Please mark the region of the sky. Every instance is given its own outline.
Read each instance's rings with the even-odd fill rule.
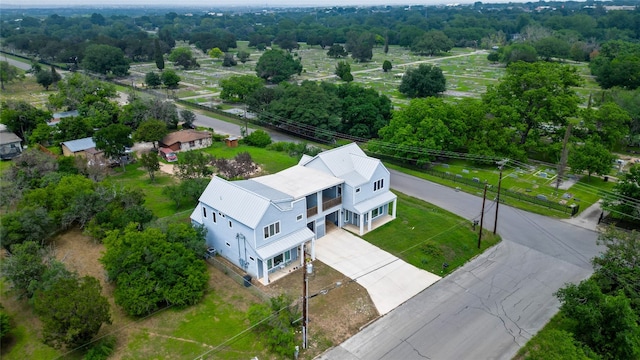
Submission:
[[[0,0],[0,4],[5,5],[16,5],[23,8],[34,7],[45,7],[62,6],[66,7],[81,6],[103,6],[107,7],[123,5],[130,6],[148,6],[155,7],[166,6],[177,7],[198,6],[212,8],[228,7],[259,6],[269,7],[290,6],[307,6],[311,7],[318,6],[339,6],[362,5],[368,6],[381,5],[427,5],[450,4],[458,3],[462,4],[475,2],[475,0],[356,0],[184,0],[180,1],[170,0],[55,0]],[[504,3],[513,2],[518,3],[525,2],[525,0],[490,0],[483,3]]]

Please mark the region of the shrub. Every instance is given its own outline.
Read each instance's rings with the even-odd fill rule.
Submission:
[[[262,130],[256,130],[249,135],[244,138],[244,142],[249,145],[257,147],[264,148],[272,142],[271,138],[269,134]]]

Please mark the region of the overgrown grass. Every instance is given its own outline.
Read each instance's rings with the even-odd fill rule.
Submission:
[[[363,236],[364,239],[386,251],[417,267],[439,275],[449,272],[459,267],[488,248],[500,241],[499,236],[494,235],[490,232],[484,230],[480,249],[477,248],[478,232],[472,229],[472,225],[469,221],[428,203],[398,192],[397,219]],[[444,263],[448,263],[448,267],[443,267]]]
[[[574,359],[575,353],[569,348],[567,348],[567,344],[561,340],[553,336],[556,331],[565,331],[570,333],[574,325],[570,319],[566,318],[562,312],[559,312],[553,316],[547,324],[519,350],[513,360],[522,360],[529,359],[533,360],[552,359]]]

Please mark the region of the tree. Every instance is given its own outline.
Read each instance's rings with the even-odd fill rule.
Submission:
[[[66,75],[63,81],[61,81],[57,84],[58,92],[50,95],[49,100],[50,105],[54,108],[59,109],[63,108],[71,110],[79,109],[83,106],[89,107],[95,104],[107,104],[110,98],[114,98],[117,94],[115,86],[109,82],[105,82],[77,73]]]
[[[610,150],[613,150],[615,146],[620,145],[622,141],[626,138],[629,132],[631,120],[629,113],[615,103],[611,102],[606,102],[595,109],[590,107],[582,111],[582,116],[585,126],[588,130],[590,136],[597,136],[600,143]]]
[[[219,97],[224,100],[237,101],[242,101],[256,91],[264,86],[264,79],[250,75],[235,75],[228,78],[220,80],[220,86],[223,87]]]
[[[629,90],[633,90],[640,87],[640,54],[640,46],[636,43],[628,42],[620,40],[612,40],[603,44],[598,52],[589,64],[592,74],[596,76],[596,80],[600,86],[606,89],[616,86]]]
[[[517,62],[509,65],[506,74],[498,85],[489,87],[483,97],[483,101],[488,107],[491,114],[498,123],[496,125],[501,127],[515,129],[519,137],[519,145],[524,146],[532,132],[537,134],[543,124],[564,125],[568,118],[577,116],[579,99],[574,88],[583,82],[576,69],[577,68],[553,63],[538,62],[534,63]],[[540,137],[534,139],[536,142]]]
[[[502,63],[509,64],[514,63],[520,61],[524,62],[533,63],[538,60],[538,56],[536,51],[534,47],[530,45],[521,43],[516,43],[501,48],[497,51],[501,54],[500,58]]]
[[[250,58],[250,53],[246,51],[242,50],[237,53],[237,56],[241,63],[246,63]]]
[[[196,119],[196,115],[191,111],[187,109],[184,109],[180,111],[180,118],[182,119],[183,123],[183,128],[188,128],[192,129],[195,128],[194,122]]]
[[[78,279],[76,275],[56,280],[48,289],[39,290],[34,297],[34,309],[43,324],[43,335],[45,342],[57,348],[64,346],[71,348],[83,345],[91,340],[98,332],[103,323],[111,324],[110,310],[108,300],[101,293],[102,289],[97,279],[87,276]]]
[[[299,45],[296,39],[295,31],[289,30],[284,31],[280,31],[276,37],[274,38],[273,42],[281,48],[290,52],[294,49],[298,49]]]
[[[128,75],[129,65],[129,61],[125,56],[124,52],[119,48],[103,44],[92,44],[87,47],[84,53],[84,57],[82,61],[82,66],[87,70],[106,75],[123,76]]]
[[[43,70],[42,70],[36,73],[36,82],[45,88],[46,91],[48,91],[50,85],[52,85],[54,81],[53,82],[53,77],[51,72]]]
[[[43,206],[31,205],[23,208],[18,211],[10,212],[3,216],[0,226],[0,235],[2,239],[2,246],[9,250],[11,245],[31,241],[42,243],[46,240],[55,228],[53,219],[49,215],[47,211]]]
[[[170,54],[168,58],[171,61],[177,66],[181,66],[185,69],[195,68],[200,67],[196,60],[193,56],[191,49],[187,47],[178,47],[173,50]]]
[[[149,141],[153,143],[153,148],[156,149],[157,147],[157,143],[169,133],[166,123],[160,120],[154,119],[148,119],[141,123],[136,131],[133,135],[133,140],[141,142],[149,142]]]
[[[390,100],[387,96],[379,94],[376,90],[351,83],[347,83],[337,87],[337,96],[340,100],[341,109],[339,113],[341,118],[341,123],[338,129],[339,132],[348,134],[353,136],[367,138],[376,138],[380,129],[388,124],[391,118],[392,112],[392,105]]]
[[[8,101],[10,102],[3,103],[0,110],[0,123],[5,124],[9,130],[17,135],[26,142],[30,142],[28,138],[31,133],[38,125],[42,123],[46,124],[51,118],[51,113],[49,112],[35,107],[29,103],[24,101]]]
[[[153,72],[148,72],[145,76],[145,82],[147,86],[152,88],[156,88],[162,84],[162,80],[160,76],[156,73],[152,71]]]
[[[160,46],[160,40],[158,39],[154,39],[154,58],[157,69],[162,72],[165,66],[164,62],[164,58],[162,50]]]
[[[130,137],[131,133],[131,128],[120,124],[113,124],[100,130],[95,133],[93,138],[96,145],[96,149],[101,150],[106,158],[117,159],[121,164],[124,170],[125,163],[119,160],[123,156],[127,147],[131,147],[134,143]]]
[[[399,87],[399,91],[411,98],[420,97],[436,96],[446,90],[446,80],[440,68],[429,64],[420,64],[418,68],[412,68],[407,70],[402,78],[401,83]]]
[[[621,230],[612,226],[599,234],[598,240],[598,244],[603,246],[607,249],[601,255],[592,259],[595,271],[592,279],[595,281],[605,294],[616,294],[621,291],[630,299],[632,308],[640,317],[640,290],[637,285],[640,274],[640,235],[637,231],[631,231]]]
[[[606,296],[592,279],[582,281],[579,285],[570,284],[559,290],[556,294],[561,303],[560,311],[568,318],[572,320],[574,325],[571,329],[577,340],[581,341],[598,353],[612,359],[631,359],[640,357],[640,328],[638,324],[638,316],[631,308],[629,299],[622,293]]]
[[[547,61],[549,61],[553,58],[565,59],[569,57],[570,47],[569,43],[565,40],[552,36],[543,38],[534,43],[534,47],[538,55],[543,58]]]
[[[382,68],[384,72],[387,72],[391,70],[392,68],[392,64],[389,60],[385,60],[383,63]]]
[[[348,53],[341,44],[333,44],[330,48],[327,53],[327,56],[334,58],[338,58],[345,57],[349,54]]]
[[[373,54],[372,50],[375,43],[375,38],[374,34],[368,32],[358,33],[351,31],[347,35],[347,42],[345,43],[345,47],[346,51],[350,52],[353,59],[361,62],[370,61],[372,58]]]
[[[353,81],[353,77],[351,73],[351,69],[349,63],[345,61],[339,61],[336,65],[335,71],[335,75],[339,77],[342,81],[349,82]]]
[[[186,151],[179,159],[176,165],[178,176],[182,179],[198,178],[207,177],[213,173],[209,166],[212,160],[211,156],[205,153],[196,151]]]
[[[217,47],[213,47],[215,48],[210,49],[207,54],[212,58],[214,59],[218,59],[224,56],[225,54],[224,52]]]
[[[237,65],[237,61],[235,59],[233,54],[231,53],[226,53],[224,56],[223,63],[221,64],[225,67],[230,67],[235,66]]]
[[[15,80],[20,78],[19,69],[14,66],[10,65],[7,61],[0,61],[0,89],[5,90],[4,84],[9,83]]]
[[[603,207],[611,211],[610,216],[615,219],[622,219],[633,222],[638,222],[640,218],[640,207],[638,203],[640,200],[640,187],[637,185],[640,184],[640,165],[633,165],[623,177],[616,184],[613,190],[614,196],[603,199]]]
[[[301,73],[302,67],[300,60],[294,60],[291,54],[285,52],[280,50],[267,50],[259,59],[256,66],[256,72],[258,77],[275,84],[288,80],[292,75]]]
[[[3,276],[11,282],[13,286],[13,290],[18,293],[19,297],[25,296],[30,299],[33,295],[34,288],[33,284],[38,283],[41,279],[46,270],[46,266],[43,261],[44,255],[41,247],[36,241],[28,241],[23,243],[11,246],[11,256],[7,257],[0,265],[2,270]]]
[[[160,168],[160,164],[158,155],[156,151],[152,151],[148,153],[143,153],[140,158],[140,162],[143,167],[147,169],[151,182],[155,182],[155,174]]]
[[[175,71],[168,69],[162,73],[161,78],[163,85],[169,89],[174,89],[178,88],[181,78],[177,75]]]
[[[584,145],[574,148],[568,160],[568,164],[574,173],[582,173],[583,171],[587,171],[589,180],[592,173],[595,173],[601,175],[607,175],[611,169],[611,165],[615,159],[615,156],[610,152],[601,143],[592,141],[587,141]]]
[[[243,141],[252,146],[263,148],[272,143],[272,140],[270,136],[266,131],[262,130],[256,130],[247,136],[243,138]]]
[[[133,316],[141,316],[149,314],[164,306],[171,305],[182,307],[197,303],[202,297],[206,288],[208,279],[207,272],[204,262],[198,259],[195,254],[181,243],[167,241],[167,236],[160,229],[150,228],[140,231],[132,223],[123,230],[110,232],[104,242],[106,250],[103,256],[100,260],[104,266],[110,280],[116,283],[114,294],[115,302],[121,306],[126,313]],[[204,237],[200,241],[204,243]]]
[[[250,306],[247,312],[247,318],[255,331],[259,333],[263,334],[271,351],[282,357],[289,358],[294,356],[295,346],[295,323],[299,317],[299,310],[292,305],[292,299],[283,294],[279,296],[271,298],[269,304],[254,304]]]
[[[444,32],[437,30],[433,30],[427,32],[420,37],[416,39],[413,43],[411,47],[411,51],[418,54],[432,56],[440,52],[446,52],[450,51],[453,47],[453,43],[447,36]]]

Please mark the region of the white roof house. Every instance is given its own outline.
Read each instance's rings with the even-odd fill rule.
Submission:
[[[372,229],[372,224],[386,222],[396,217],[396,196],[389,191],[389,172],[379,160],[369,157],[354,143],[318,154],[314,157],[304,156],[297,165],[274,174],[259,177],[248,180],[230,181],[214,176],[200,198],[197,206],[191,215],[192,222],[207,229],[207,245],[215,248],[219,254],[265,284],[293,269],[304,266],[304,253],[315,259],[315,240],[323,236],[331,226],[350,228],[362,235]]]

